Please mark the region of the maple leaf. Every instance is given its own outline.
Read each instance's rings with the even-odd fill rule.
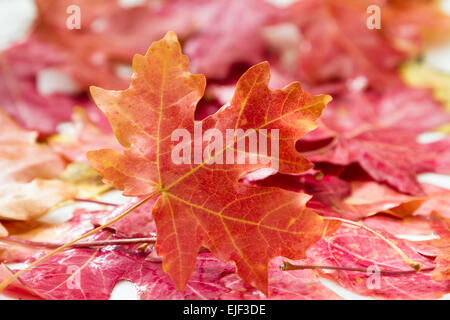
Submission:
[[[369,29],[366,24],[367,16],[366,12],[368,4],[359,0],[344,1],[308,0],[294,3],[286,9],[291,21],[299,28],[302,37],[298,51],[297,69],[301,80],[314,84],[337,79],[343,81],[361,76],[371,84],[378,85],[397,81],[392,73],[398,64],[405,59],[405,55],[390,44],[381,32],[375,32]]]
[[[438,256],[435,261],[436,265],[436,267],[433,271],[431,275],[433,280],[442,281],[449,281],[450,279],[450,255],[447,251],[441,255]]]
[[[0,59],[0,107],[27,129],[39,131],[41,135],[45,136],[55,133],[57,125],[62,122],[69,121],[75,106],[80,106],[88,110],[89,116],[101,129],[106,129],[104,116],[87,97],[84,91],[88,86],[94,84],[113,89],[124,88],[128,85],[128,75],[124,78],[120,70],[126,70],[135,52],[144,53],[149,40],[158,40],[168,29],[174,29],[186,36],[204,24],[199,23],[214,4],[204,0],[188,1],[172,1],[164,2],[161,7],[152,5],[151,1],[131,8],[125,8],[116,1],[112,3],[108,0],[77,0],[73,1],[37,0],[36,4],[37,8],[37,18],[30,36],[26,40],[2,52]],[[75,87],[73,93],[67,94],[58,93],[42,94],[37,86],[40,73],[49,69],[58,71],[70,77]],[[66,11],[74,6],[79,6],[82,13],[82,26],[80,30],[67,28],[68,15]],[[188,15],[184,14],[188,10],[196,12]]]
[[[269,187],[277,187],[297,192],[304,192],[312,196],[312,199],[307,203],[307,207],[324,216],[331,216],[354,220],[358,220],[379,213],[385,213],[400,218],[409,216],[419,213],[422,204],[433,200],[434,196],[424,197],[417,197],[404,194],[398,192],[388,186],[369,180],[364,179],[349,181],[344,180],[336,176],[330,175],[323,175],[323,173],[307,173],[299,175],[289,175],[275,174],[260,180],[249,181],[248,176],[243,180],[254,185]]]
[[[93,216],[95,216],[95,212],[85,212],[81,210],[74,210],[72,218],[68,221],[61,223],[46,223],[38,220],[26,221],[4,221],[4,226],[10,237],[22,241],[47,242],[70,241],[82,235],[86,232],[92,230],[94,226],[92,222]],[[7,239],[0,239],[0,262],[7,263],[21,263],[34,257],[49,251],[40,247],[27,246],[20,243],[7,241]]]
[[[146,0],[141,3],[131,7],[122,6],[119,2],[106,0],[36,0],[38,15],[34,35],[40,40],[46,43],[52,44],[67,56],[67,60],[60,68],[72,76],[77,83],[84,89],[93,84],[110,89],[126,88],[128,84],[128,77],[123,77],[116,70],[121,65],[129,65],[134,53],[144,53],[147,48],[148,42],[158,40],[169,30],[175,30],[180,36],[184,37],[193,33],[204,25],[203,21],[213,7],[217,6],[216,1],[195,0],[190,2],[178,0],[164,1],[157,4],[153,1]],[[65,26],[68,18],[66,10],[72,6],[78,6],[82,14],[80,29],[70,29]]]
[[[383,10],[387,36],[392,39],[395,46],[410,55],[418,55],[431,46],[445,42],[449,39],[450,23],[450,18],[442,9],[441,0],[417,0],[408,2],[396,0],[385,2],[381,0],[376,1],[381,5]],[[408,31],[405,26],[411,26]]]
[[[76,189],[58,180],[47,180],[56,178],[64,169],[65,163],[45,145],[36,144],[37,133],[23,130],[8,117],[0,111],[0,122],[1,126],[0,135],[0,177],[3,183],[0,189],[0,219],[27,220],[34,219],[44,214],[53,206],[62,201],[73,198],[76,194]]]
[[[108,147],[113,149],[120,150],[121,148],[111,133],[100,129],[89,117],[85,110],[81,108],[75,108],[74,113],[72,117],[73,133],[69,134],[61,134],[50,137],[49,142],[52,149],[57,153],[63,156],[67,159],[73,162],[87,162],[85,155],[87,151],[99,148],[100,147]]]
[[[106,192],[111,189],[111,187],[103,183],[101,177],[89,164],[82,162],[73,162],[68,164],[64,171],[60,176],[60,179],[67,184],[75,186],[78,190],[77,197],[81,199],[89,199],[93,197],[98,196]]]
[[[429,224],[430,220],[429,217],[419,216],[409,216],[404,218],[400,218],[389,215],[382,214],[379,214],[366,218],[362,220],[363,224],[373,229],[381,229],[386,231],[396,236],[415,235],[424,235],[428,236],[432,234],[433,230]]]
[[[58,180],[49,180],[35,179],[28,183],[10,183],[0,188],[0,219],[5,220],[32,220],[40,217],[48,211],[52,207],[59,203],[72,198],[76,195],[77,190],[73,187],[69,186]]]
[[[399,221],[391,221],[385,217],[375,217],[364,220],[364,224],[374,228],[378,228],[389,231],[391,233],[399,235],[433,235],[434,239],[421,241],[409,241],[408,245],[421,254],[425,256],[435,258],[436,267],[430,275],[433,280],[441,281],[450,280],[450,266],[449,262],[450,242],[450,219],[442,215],[438,211],[434,211],[434,209],[440,210],[442,208],[446,209],[446,206],[442,206],[432,198],[423,205],[424,209],[418,209],[418,215]],[[428,186],[428,189],[437,189],[436,187]]]
[[[419,251],[423,254],[423,246],[425,243],[426,251],[425,256],[435,256],[436,267],[431,274],[432,279],[439,281],[450,281],[450,219],[442,216],[436,212],[432,212],[430,224],[435,235],[439,236],[439,239],[435,239],[422,242],[419,246]],[[432,254],[429,253],[430,247]],[[413,242],[412,246],[416,248]]]
[[[239,275],[248,283],[267,293],[267,265],[271,258],[280,255],[295,259],[304,256],[304,250],[319,239],[326,224],[318,215],[305,208],[308,196],[273,188],[256,188],[239,184],[239,178],[251,171],[271,165],[262,163],[241,165],[216,163],[209,161],[223,156],[226,149],[235,150],[238,140],[212,153],[199,165],[173,163],[171,153],[174,143],[169,138],[175,129],[183,128],[193,135],[195,106],[204,92],[205,80],[202,75],[191,75],[188,71],[188,58],[182,54],[175,33],[169,32],[163,40],[153,43],[145,56],[136,55],[133,62],[134,73],[129,89],[122,91],[108,91],[93,87],[91,91],[93,98],[108,118],[118,140],[126,149],[122,152],[106,149],[90,151],[87,155],[92,166],[104,177],[104,181],[121,190],[128,196],[147,196],[153,193],[160,195],[152,211],[158,231],[157,252],[163,259],[164,267],[180,291],[184,288],[195,266],[195,259],[201,246],[208,248],[219,260],[235,262]],[[249,69],[237,83],[235,94],[229,105],[203,120],[201,124],[204,130],[214,128],[224,132],[227,128],[279,130],[280,149],[279,170],[285,173],[299,173],[311,168],[311,164],[296,152],[294,141],[315,127],[314,123],[329,100],[329,96],[313,96],[302,91],[299,83],[294,83],[281,90],[272,91],[267,87],[269,80],[269,67],[267,63],[262,63]],[[212,146],[204,141],[201,152]]]
[[[8,232],[6,228],[5,230],[5,228],[0,222],[0,237],[4,237],[8,236]]]
[[[220,284],[219,280],[224,275],[234,272],[233,266],[223,264],[209,254],[201,254],[197,260],[195,270],[183,293],[178,291],[175,287],[169,276],[165,273],[160,262],[153,262],[146,259],[146,254],[140,253],[136,250],[136,246],[128,246],[105,251],[100,248],[88,249],[72,249],[53,257],[19,278],[21,282],[29,291],[34,292],[42,298],[47,299],[65,300],[69,299],[84,300],[104,300],[110,298],[111,293],[118,282],[122,280],[130,281],[134,284],[141,299],[156,300],[164,299],[179,300],[192,300],[219,299],[221,294],[231,291],[225,286]],[[103,232],[92,239],[97,240],[108,238],[112,239],[111,234]],[[103,279],[100,283],[97,279]]]
[[[270,262],[269,277],[269,297],[264,296],[257,290],[244,284],[234,273],[226,276],[221,279],[221,283],[233,290],[225,294],[221,297],[225,299],[253,300],[258,299],[285,300],[342,300],[340,296],[320,283],[318,273],[312,270],[298,270],[290,272],[281,271],[280,267],[283,263],[283,258],[275,258]]]
[[[425,191],[428,195],[428,199],[419,209],[416,213],[416,215],[429,216],[433,214],[433,212],[438,212],[442,216],[446,218],[450,219],[450,190],[442,188],[433,185],[427,184],[423,185]]]
[[[5,114],[0,111],[0,122],[1,126],[0,135],[0,160],[0,170],[3,181],[11,180],[27,182],[35,178],[55,178],[63,171],[65,163],[46,146],[36,143],[37,137],[36,132],[31,132],[21,128]]]
[[[406,264],[393,249],[385,242],[361,229],[343,226],[337,231],[328,237],[321,240],[308,250],[308,256],[318,264],[341,267],[376,268],[381,271],[386,270],[404,270]],[[409,274],[395,275],[378,275],[354,272],[346,270],[336,270],[326,274],[346,288],[361,295],[384,299],[437,299],[449,292],[450,281],[433,281],[429,272],[413,272]],[[424,269],[434,268],[434,264],[429,260],[412,249],[408,242],[394,237],[386,232],[379,230],[388,239],[395,242],[408,256],[421,263]]]
[[[211,78],[224,78],[228,73],[233,64],[242,63],[246,63],[253,64],[263,60],[265,45],[263,37],[263,27],[281,20],[282,14],[281,10],[275,6],[268,3],[255,0],[242,1],[236,0],[218,0],[212,13],[209,14],[207,20],[199,33],[186,41],[185,50],[191,60],[192,70],[202,73]]]
[[[427,199],[426,197],[416,197],[410,196],[400,193],[385,185],[370,181],[353,181],[351,184],[352,194],[344,200],[345,204],[360,211],[366,212],[365,217],[377,213],[384,213],[401,218],[413,215]]]
[[[281,10],[271,4],[259,1],[218,0],[214,1],[197,0],[188,2],[179,0],[165,1],[156,5],[151,1],[146,1],[131,8],[125,8],[118,3],[111,4],[109,0],[78,0],[73,1],[38,0],[37,4],[38,10],[38,20],[35,33],[41,40],[54,44],[69,57],[63,69],[73,76],[83,88],[92,84],[110,89],[126,88],[127,79],[120,77],[116,71],[118,63],[128,64],[134,53],[144,53],[148,42],[158,40],[169,30],[175,30],[180,37],[187,40],[185,49],[192,61],[194,71],[204,73],[208,76],[222,78],[226,76],[231,66],[239,62],[255,63],[261,60],[265,50],[262,32],[264,26],[281,18]],[[84,13],[82,23],[84,27],[78,30],[67,29],[65,23],[67,16],[66,10],[69,5],[77,5]],[[115,43],[122,43],[118,48]]]
[[[423,195],[424,191],[416,179],[417,174],[423,172],[431,172],[448,173],[449,167],[449,138],[429,144],[421,144],[415,141],[419,134],[433,129],[450,121],[450,114],[444,111],[439,104],[430,97],[428,93],[420,90],[405,88],[394,88],[380,95],[372,93],[347,94],[335,100],[325,112],[321,120],[324,125],[320,127],[309,137],[305,136],[306,141],[319,143],[325,141],[325,147],[309,147],[312,151],[308,151],[309,159],[316,162],[324,162],[347,166],[357,162],[374,180],[387,183],[402,192],[417,195]]]
[[[336,80],[343,81],[359,78],[363,80],[365,86],[369,85],[378,88],[385,88],[392,84],[399,83],[399,79],[395,73],[397,68],[405,59],[419,55],[429,43],[427,39],[442,35],[450,28],[450,19],[439,11],[435,1],[411,2],[399,2],[376,0],[371,3],[363,0],[307,0],[296,2],[286,8],[288,19],[298,27],[302,36],[298,50],[298,73],[301,80],[310,83],[318,83]],[[380,9],[382,17],[381,28],[377,30],[368,29],[367,23],[369,16],[367,12],[369,5],[377,5]]]
[[[25,128],[31,130],[37,130],[40,134],[45,136],[56,132],[56,128],[59,123],[69,120],[73,110],[76,105],[86,108],[93,119],[98,119],[97,124],[101,125],[103,116],[93,104],[87,97],[79,96],[75,94],[71,95],[56,93],[45,95],[40,92],[37,85],[38,74],[47,68],[52,68],[63,64],[66,59],[65,55],[50,44],[43,43],[32,37],[25,42],[14,46],[2,52],[0,56],[0,108],[12,117]]]
[[[413,61],[405,63],[400,70],[401,75],[407,84],[416,87],[433,89],[433,91],[435,98],[445,104],[447,110],[450,110],[450,75],[438,71],[422,62],[423,63]]]
[[[153,216],[148,213],[152,211],[157,198],[154,198],[135,209],[132,215],[127,216],[111,225],[109,229],[114,230],[116,236],[125,238],[148,237],[156,234],[156,228]],[[111,211],[100,211],[93,215],[92,222],[95,225],[99,226],[104,224],[120,214],[131,208],[144,199],[142,198],[132,198],[131,201],[117,207]]]
[[[6,293],[10,298],[23,299],[36,300],[42,298],[30,288],[29,288],[19,280],[14,280],[9,287]],[[5,264],[0,264],[0,281],[7,279],[13,275],[13,273]]]

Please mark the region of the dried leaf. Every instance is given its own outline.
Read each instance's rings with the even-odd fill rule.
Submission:
[[[400,193],[385,185],[377,183],[373,181],[355,180],[350,182],[331,175],[325,175],[305,173],[297,176],[276,174],[261,180],[250,182],[255,185],[270,187],[278,187],[289,190],[299,192],[304,192],[311,195],[312,199],[306,205],[316,212],[324,216],[330,216],[339,217],[352,220],[358,220],[379,213],[386,213],[398,217],[403,217],[410,216],[424,210],[420,209],[422,204],[427,201],[432,201],[433,197],[415,197]],[[244,181],[248,179],[247,176]]]
[[[8,232],[0,222],[0,238],[3,237],[4,237],[8,236]]]
[[[88,162],[85,155],[87,151],[102,147],[120,150],[121,148],[114,138],[111,132],[106,132],[102,130],[94,123],[90,119],[87,113],[82,108],[76,108],[72,117],[73,134],[61,134],[50,137],[49,142],[50,146],[56,153],[60,154],[72,162]]]
[[[428,144],[421,144],[416,141],[418,135],[450,122],[450,114],[444,111],[439,104],[430,97],[428,93],[420,90],[405,88],[396,88],[379,95],[372,93],[349,94],[334,101],[325,112],[321,119],[323,124],[311,137],[305,136],[306,141],[314,141],[318,147],[312,147],[305,153],[309,155],[309,159],[316,162],[324,162],[347,166],[357,162],[374,180],[387,183],[401,192],[416,195],[423,195],[424,191],[416,179],[417,173],[428,172],[449,173],[450,154],[449,150],[450,138]],[[325,141],[325,146],[321,145],[321,141]]]
[[[343,267],[369,268],[373,271],[367,273],[355,272],[345,270],[333,271],[327,275],[349,290],[365,296],[384,299],[437,299],[450,292],[450,281],[433,281],[429,272],[413,272],[409,274],[395,275],[384,275],[376,272],[386,270],[408,270],[408,267],[396,252],[385,242],[361,229],[342,226],[338,231],[328,237],[321,240],[308,251],[309,258],[314,260],[316,264]],[[398,239],[385,232],[381,231],[385,237],[392,241],[407,254],[410,258],[422,263],[422,269],[435,267],[431,261],[416,252],[403,240]]]
[[[343,298],[320,283],[318,274],[314,271],[310,270],[299,270],[288,272],[281,271],[280,267],[283,263],[283,259],[278,258],[271,260],[269,272],[269,299],[278,300],[339,300]],[[266,297],[259,291],[251,287],[247,286],[238,278],[236,274],[232,274],[225,277],[221,280],[226,286],[233,290],[221,297],[225,299],[248,300],[265,299]]]
[[[78,193],[76,189],[58,180],[46,180],[56,178],[64,168],[65,164],[48,146],[36,144],[36,133],[23,130],[4,114],[0,113],[2,126],[0,130],[0,176],[3,183],[0,189],[0,219],[15,220],[26,220],[35,219],[46,213],[50,208],[60,202],[74,197]]]
[[[58,180],[49,180],[35,179],[28,183],[10,183],[0,187],[0,220],[17,220],[26,221],[36,219],[47,213],[49,209],[61,202],[74,197],[77,193],[77,189],[66,184]]]
[[[192,69],[196,72],[200,72],[211,78],[223,78],[227,76],[232,66],[239,63],[247,63],[251,65],[263,60],[264,49],[263,31],[263,27],[272,23],[279,21],[281,17],[281,11],[275,6],[268,3],[255,0],[240,1],[238,0],[217,0],[215,5],[200,33],[189,39],[186,43],[185,50],[191,61]]]
[[[60,179],[67,184],[73,185],[78,189],[78,193],[77,197],[87,199],[97,196],[111,189],[109,186],[104,184],[100,175],[91,167],[85,163],[75,162],[71,162],[66,168],[62,174],[61,173]]]
[[[430,39],[443,41],[450,28],[450,18],[439,11],[437,1],[388,1],[376,0],[369,3],[363,0],[308,0],[295,2],[285,9],[290,17],[290,21],[298,27],[302,36],[298,56],[298,73],[301,80],[314,84],[339,80],[344,81],[358,79],[363,87],[369,86],[377,88],[385,89],[394,84],[399,84],[399,79],[395,73],[398,66],[409,57],[414,57],[423,52]],[[376,5],[380,8],[381,22],[379,29],[372,29],[368,28],[369,17],[375,12],[367,13],[371,5]]]
[[[98,118],[102,116],[93,106],[92,102],[85,97],[74,95],[55,94],[44,95],[40,93],[37,87],[37,81],[38,73],[49,67],[54,67],[62,64],[65,60],[65,56],[50,44],[43,43],[32,37],[25,42],[12,47],[2,52],[0,58],[0,107],[4,111],[22,126],[27,129],[36,130],[43,136],[55,133],[57,125],[61,122],[69,120],[73,109],[76,105],[81,106],[90,110],[89,112]],[[104,120],[98,120],[99,123]]]
[[[194,32],[203,24],[205,16],[216,2],[197,0],[187,2],[179,0],[167,1],[157,4],[153,1],[146,0],[142,3],[131,7],[124,7],[118,1],[112,2],[108,0],[37,0],[38,18],[34,33],[39,40],[53,45],[66,56],[66,60],[59,68],[71,75],[82,88],[86,88],[93,84],[110,89],[126,88],[129,79],[120,75],[116,70],[122,65],[129,65],[134,53],[144,53],[147,48],[149,42],[158,40],[169,30],[174,30],[183,37]],[[68,17],[67,8],[74,5],[79,7],[82,14],[80,29],[67,29],[66,22]]]
[[[450,111],[450,75],[436,70],[422,62],[423,63],[412,61],[403,65],[400,71],[402,76],[406,83],[412,86],[416,87],[425,88],[429,88],[433,90],[434,95],[436,99],[444,103],[446,108]]]

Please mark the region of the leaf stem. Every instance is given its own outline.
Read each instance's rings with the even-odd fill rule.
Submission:
[[[120,220],[139,207],[160,193],[160,191],[156,191],[148,196],[132,207],[124,212],[105,224],[94,229],[78,238],[71,241],[61,246],[49,253],[40,258],[29,265],[24,269],[19,271],[9,278],[0,283],[0,292],[2,291],[9,285],[23,274],[32,268],[49,258],[65,249],[70,247],[81,240],[86,238],[93,234],[106,228],[111,225]]]
[[[343,267],[337,266],[331,266],[309,265],[295,265],[285,261],[283,265],[279,267],[283,271],[297,270],[312,269],[327,270],[325,269],[332,270],[339,270],[368,273],[371,270],[364,268]],[[405,275],[414,273],[418,272],[415,270],[380,270],[378,274],[385,275]],[[434,270],[434,268],[425,268],[420,271],[423,272],[430,272]]]
[[[69,246],[71,248],[85,248],[102,246],[119,245],[141,244],[145,245],[152,244],[156,243],[157,238],[156,234],[152,233],[151,237],[137,238],[130,238],[120,239],[106,240],[75,243]],[[7,236],[7,237],[0,238],[0,242],[6,242],[24,246],[43,248],[58,248],[67,244],[66,243],[46,242],[33,241],[11,237]],[[206,248],[202,247],[199,249],[199,253],[206,253],[211,252]]]
[[[328,220],[339,221],[343,223],[359,227],[373,234],[385,242],[394,249],[408,265],[412,268],[417,272],[421,270],[421,264],[418,262],[416,262],[411,259],[397,246],[391,241],[378,232],[360,223],[353,221],[345,219],[334,217],[323,217],[324,220]]]
[[[147,243],[147,244],[156,242],[156,234],[155,236],[144,238],[137,238],[119,239],[98,241],[86,242],[74,243],[68,247],[75,248],[84,248],[101,246],[120,245],[139,244],[143,243]],[[47,242],[40,242],[20,239],[9,237],[5,237],[0,239],[0,241],[8,242],[26,246],[34,247],[49,248],[58,248],[67,244],[63,243]]]
[[[92,203],[102,205],[110,206],[114,206],[116,207],[120,205],[112,203],[111,203],[100,201],[88,199],[76,198],[72,199],[77,202],[81,202]]]

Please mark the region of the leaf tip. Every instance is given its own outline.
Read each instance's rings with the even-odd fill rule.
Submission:
[[[96,86],[91,86],[90,85],[89,90],[91,96],[94,100],[95,102],[95,99],[105,90],[101,88]]]
[[[176,35],[175,31],[171,30],[167,32],[163,39],[166,41],[173,42],[179,42],[178,40],[177,33]]]
[[[323,95],[323,100],[325,105],[326,105],[332,101],[333,99],[333,97],[329,95]]]
[[[267,61],[263,61],[255,65],[248,69],[251,70],[257,70],[261,72],[268,73],[270,74],[270,63]]]

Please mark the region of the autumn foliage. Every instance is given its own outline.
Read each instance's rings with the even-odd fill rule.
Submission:
[[[104,0],[36,0],[37,16],[28,38],[3,50],[0,59],[0,176],[4,182],[0,190],[0,278],[2,294],[35,299],[108,299],[119,280],[132,281],[141,299],[342,299],[340,295],[322,284],[323,277],[356,294],[379,299],[438,299],[450,292],[449,188],[422,182],[421,173],[450,174],[450,137],[445,133],[450,122],[445,84],[450,76],[418,66],[428,47],[450,40],[450,18],[441,12],[435,1],[371,1],[382,9],[382,29],[371,29],[366,25],[368,1],[360,0],[302,0],[285,7],[255,0],[146,1],[130,8]],[[71,88],[43,94],[39,80],[48,69],[71,81]],[[265,138],[270,153],[256,155],[251,147],[240,149],[241,142],[250,141],[253,135]],[[66,27],[68,5],[77,5],[82,12],[81,29]],[[104,200],[112,189],[120,190],[127,199]],[[193,138],[180,149],[174,131]],[[440,131],[437,139],[424,144],[424,134]],[[219,142],[229,129],[244,133]],[[92,209],[69,206],[75,202],[92,202]],[[21,272],[7,265],[19,262],[30,266]],[[377,270],[379,276],[374,284],[369,271]],[[183,161],[173,161],[173,153],[183,154]]]

